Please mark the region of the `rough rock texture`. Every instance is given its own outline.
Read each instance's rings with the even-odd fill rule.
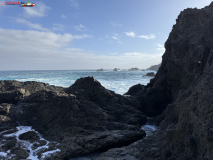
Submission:
[[[130,88],[124,95],[128,95],[135,96],[139,93],[137,92],[140,92],[144,86],[145,85],[138,84],[136,85],[135,85],[131,87]]]
[[[0,104],[3,103],[10,103],[15,104],[22,99],[27,96],[40,90],[44,90],[51,91],[60,92],[62,89],[62,87],[56,87],[52,85],[46,84],[48,83],[34,82],[36,81],[19,82],[14,80],[12,81],[4,80],[6,81],[0,81]]]
[[[145,137],[145,132],[139,127],[146,123],[147,119],[140,110],[140,105],[134,97],[126,97],[116,94],[112,91],[106,89],[96,80],[92,77],[87,77],[78,79],[70,88],[53,87],[47,84],[34,82],[0,81],[1,86],[2,104],[0,104],[0,112],[3,125],[0,128],[3,132],[2,133],[4,148],[0,147],[5,152],[9,149],[14,150],[14,154],[18,156],[18,151],[25,156],[25,155],[21,147],[14,148],[15,141],[6,144],[4,135],[9,133],[3,133],[7,129],[11,129],[17,126],[17,121],[24,126],[31,126],[37,131],[46,139],[50,141],[54,141],[59,144],[56,149],[55,144],[50,143],[47,148],[43,148],[36,152],[38,156],[42,158],[42,153],[52,150],[58,149],[62,150],[51,156],[52,160],[66,159],[99,151],[105,151],[111,148],[125,146],[130,144]],[[43,145],[35,131],[29,131],[20,135],[19,139],[31,142],[34,150]],[[24,90],[23,94],[17,98],[15,93],[19,90]],[[13,104],[7,104],[10,100]],[[8,96],[4,96],[8,93]],[[12,126],[11,124],[16,124]]]
[[[121,159],[126,156],[131,156],[131,159],[167,159],[171,160],[176,159],[180,160],[187,159],[192,160],[209,159],[213,159],[213,106],[213,102],[212,98],[213,94],[213,60],[213,1],[210,5],[202,9],[187,9],[180,13],[165,45],[166,50],[163,56],[162,64],[155,78],[146,86],[137,93],[138,97],[142,99],[141,101],[149,112],[159,110],[158,115],[162,111],[165,118],[160,124],[159,128],[154,135],[134,143],[129,146],[117,149],[112,149],[102,155],[98,160],[103,160],[107,158],[112,160]],[[164,102],[164,104],[160,103],[157,106],[156,94],[166,98],[158,102]],[[153,101],[152,103],[149,103],[149,99]],[[148,101],[143,99],[147,97]],[[164,107],[167,110],[163,111]]]
[[[108,90],[102,86],[101,86],[100,82],[99,82],[92,77],[87,77],[85,78],[81,78],[76,81],[72,86],[68,88],[65,92],[76,95],[77,100],[78,99],[87,100],[92,102],[96,104],[107,113],[108,113],[113,120],[114,121],[118,121],[118,122],[136,125],[140,127],[142,125],[146,123],[146,117],[142,116],[140,104],[134,99],[125,97],[118,94],[115,94],[115,92]]]

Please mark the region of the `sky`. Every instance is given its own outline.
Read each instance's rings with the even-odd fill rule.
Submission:
[[[134,67],[145,69],[153,65],[161,63],[162,57],[165,51],[164,45],[180,12],[187,8],[202,8],[210,4],[211,0],[131,0],[66,0],[60,1],[50,0],[36,1],[29,1],[36,4],[34,7],[21,7],[18,5],[0,5],[0,70],[66,70],[89,69],[111,69],[115,68],[128,69]],[[17,2],[27,2],[25,1],[14,1]],[[0,0],[1,3],[6,1]]]

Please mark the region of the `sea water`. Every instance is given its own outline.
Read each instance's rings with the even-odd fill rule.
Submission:
[[[34,70],[32,71],[0,71],[0,80],[17,80],[22,82],[27,81],[34,81],[48,83],[51,85],[66,87],[68,87],[72,85],[76,80],[82,77],[92,76],[101,83],[104,87],[113,91],[119,94],[123,94],[128,91],[128,89],[132,86],[136,84],[140,84],[145,85],[149,82],[152,77],[142,76],[149,72],[157,72],[148,70],[144,71],[130,71],[126,70],[120,71],[107,70],[99,72],[95,70],[36,70],[38,71]]]

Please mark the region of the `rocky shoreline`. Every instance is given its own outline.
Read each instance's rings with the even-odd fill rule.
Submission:
[[[29,158],[30,154],[29,150],[34,148],[24,147],[17,142],[22,136],[29,137],[24,141],[31,141],[31,146],[42,146],[39,141],[37,133],[41,134],[44,139],[49,140],[53,148],[47,147],[42,147],[37,151],[33,151],[34,157],[41,159],[67,159],[100,151],[105,151],[111,148],[126,146],[146,136],[145,132],[139,127],[145,123],[146,125],[147,119],[139,109],[140,107],[139,103],[132,97],[126,97],[116,94],[112,91],[106,89],[97,81],[93,77],[79,78],[71,87],[67,88],[57,87],[38,82],[0,81],[0,95],[1,105],[0,103],[1,124],[0,129],[2,138],[1,152],[14,159],[25,158]],[[14,137],[18,126],[17,122],[19,122],[20,127],[25,126],[32,126],[33,130],[19,135],[19,137]],[[58,152],[42,157],[45,153],[56,149]],[[13,135],[8,136],[12,141],[7,141],[8,131]],[[15,156],[9,156],[15,154]]]
[[[166,50],[163,56],[161,65],[155,77],[151,79],[149,84],[145,86],[139,84],[132,87],[124,94],[129,96],[123,96],[105,88],[96,80],[92,77],[79,78],[73,85],[68,88],[58,87],[43,83],[37,82],[0,81],[0,135],[1,139],[0,148],[0,155],[1,159],[25,159],[38,158],[36,159],[66,160],[80,156],[87,155],[98,152],[104,152],[95,160],[153,160],[166,159],[171,160],[176,159],[180,160],[187,159],[213,159],[213,104],[212,100],[213,94],[213,83],[212,79],[213,75],[213,67],[212,63],[213,55],[213,21],[212,17],[213,13],[213,2],[208,6],[201,9],[186,9],[180,13],[165,45]],[[141,126],[147,124],[147,117],[152,117],[151,122],[159,127],[151,136],[147,136]]]

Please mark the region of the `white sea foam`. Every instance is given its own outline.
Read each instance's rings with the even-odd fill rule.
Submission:
[[[0,152],[0,156],[6,157],[7,155],[8,154],[4,152]]]
[[[37,155],[36,154],[42,149],[46,149],[44,148],[48,149],[49,148],[48,144],[50,143],[49,141],[45,140],[39,132],[34,130],[31,126],[20,126],[16,127],[18,131],[14,133],[4,135],[4,137],[16,137],[18,143],[21,147],[22,148],[30,151],[29,153],[29,157],[27,159],[35,160],[39,160]],[[40,139],[41,140],[42,140],[46,141],[46,145],[38,147],[37,149],[33,150],[32,148],[34,143],[30,143],[29,141],[21,140],[19,139],[19,135],[23,134],[24,133],[29,132],[27,131],[32,131],[36,132]],[[41,159],[45,158],[46,156],[50,156],[52,154],[56,152],[60,152],[60,150],[58,149],[52,151],[48,151],[42,154],[42,158]],[[5,155],[6,158],[7,156],[10,152],[10,151],[6,153],[5,154],[4,152],[0,152],[1,153]]]
[[[146,132],[146,136],[150,136],[154,130],[155,131],[157,128],[157,126],[148,124],[144,125],[140,128],[142,129]]]
[[[51,85],[66,87],[68,87],[72,85],[76,80],[82,77],[92,76],[96,79],[106,88],[111,90],[115,92],[115,93],[122,94],[126,93],[130,87],[134,85],[139,83],[143,85],[145,85],[149,82],[152,77],[142,77],[142,76],[151,71],[126,71],[116,72],[111,70],[107,70],[103,72],[98,72],[94,70],[83,70],[75,71],[69,70],[71,71],[10,71],[4,72],[4,73],[0,71],[0,80],[13,80],[15,79],[19,81],[36,81],[41,82],[48,83]]]

